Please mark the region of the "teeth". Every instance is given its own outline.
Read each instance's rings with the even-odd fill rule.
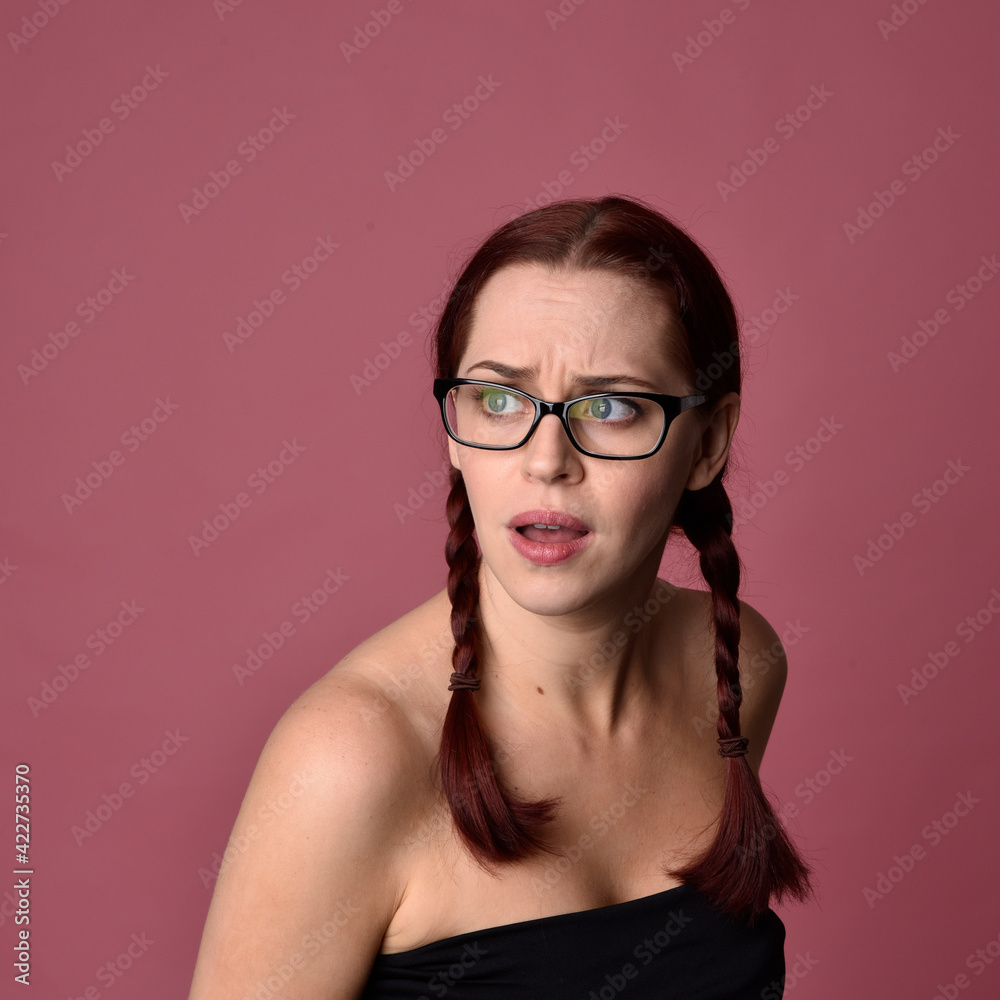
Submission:
[[[537,523],[532,526],[542,529],[545,528],[552,530],[555,530],[560,526],[556,525],[541,524]]]

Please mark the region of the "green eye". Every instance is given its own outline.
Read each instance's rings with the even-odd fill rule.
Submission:
[[[625,397],[603,397],[583,401],[571,408],[570,417],[576,419],[582,419],[600,422],[609,422],[615,420],[625,420],[636,415],[638,408],[633,401]]]
[[[483,387],[481,391],[480,398],[489,412],[497,414],[509,413],[518,411],[518,398],[511,393],[500,390]]]

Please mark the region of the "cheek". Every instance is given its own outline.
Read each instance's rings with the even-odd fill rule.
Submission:
[[[637,530],[643,533],[649,532],[657,535],[665,528],[671,517],[675,503],[674,492],[667,483],[661,480],[631,484],[619,491],[615,507],[633,526],[632,530]]]
[[[669,527],[686,481],[670,463],[664,461],[643,468],[623,470],[624,474],[615,474],[617,470],[606,469],[594,479],[599,486],[597,493],[611,522],[621,525],[621,531],[632,537],[658,539]]]
[[[484,516],[489,521],[491,512],[496,511],[498,517],[501,510],[507,513],[515,513],[506,510],[511,493],[512,484],[516,482],[517,468],[497,455],[472,449],[459,448],[458,455],[470,505],[477,522]]]

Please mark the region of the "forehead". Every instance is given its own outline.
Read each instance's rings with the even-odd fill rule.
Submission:
[[[552,270],[536,263],[507,266],[491,276],[478,295],[460,369],[485,357],[515,365],[535,365],[605,375],[608,369],[636,371],[661,382],[675,373],[670,356],[676,337],[674,313],[666,296],[637,279],[604,271],[571,269]]]

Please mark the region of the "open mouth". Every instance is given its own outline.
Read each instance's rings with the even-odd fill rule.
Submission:
[[[538,566],[554,566],[572,559],[592,542],[593,531],[585,522],[565,511],[537,509],[517,514],[508,524],[509,537],[514,547],[523,558]]]
[[[572,542],[584,536],[588,532],[584,530],[578,530],[559,525],[550,525],[537,523],[518,526],[515,530],[530,541],[544,544]]]

